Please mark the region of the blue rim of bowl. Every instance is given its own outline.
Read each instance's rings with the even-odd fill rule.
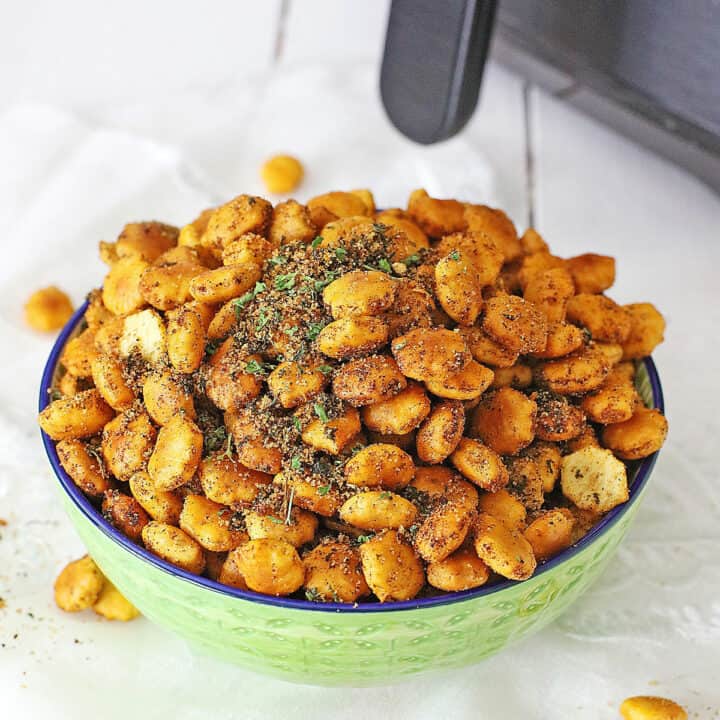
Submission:
[[[451,604],[499,593],[521,583],[509,580],[475,589],[392,603],[319,603],[303,600],[269,596],[224,585],[210,579],[187,572],[161,559],[128,539],[105,520],[60,465],[54,441],[41,430],[43,443],[51,465],[64,491],[84,517],[105,535],[130,553],[175,577],[223,595],[278,608],[336,613],[383,613],[427,608]],[[588,547],[606,531],[618,522],[638,498],[647,483],[658,456],[657,452],[642,461],[637,468],[627,502],[607,513],[593,529],[574,545],[538,567],[532,578],[536,578],[564,563]],[[43,410],[50,402],[50,392],[61,352],[71,334],[82,320],[87,306],[86,301],[73,315],[56,339],[42,375],[39,400],[39,411]],[[650,357],[643,359],[650,380],[654,406],[664,412],[664,399],[656,367]]]

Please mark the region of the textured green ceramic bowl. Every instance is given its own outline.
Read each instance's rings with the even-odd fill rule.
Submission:
[[[193,576],[166,563],[126,539],[107,523],[61,469],[52,440],[42,435],[48,456],[61,485],[64,506],[86,547],[103,571],[147,618],[180,635],[199,650],[249,669],[296,682],[329,685],[360,685],[385,684],[420,672],[464,666],[481,660],[552,622],[598,578],[616,551],[636,513],[657,456],[651,456],[632,469],[630,501],[610,512],[596,528],[578,543],[539,568],[533,578],[521,583],[507,581],[487,588],[386,605],[363,603],[356,606],[311,603],[306,601],[270,597],[226,587],[205,578]],[[82,319],[83,306],[60,335],[48,361],[41,384],[40,409],[45,407],[62,348]],[[662,408],[662,394],[654,364],[649,358],[639,365],[638,389],[648,405]]]

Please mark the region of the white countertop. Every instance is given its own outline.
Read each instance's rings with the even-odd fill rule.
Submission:
[[[3,14],[6,36],[0,48],[0,243],[0,343],[4,350],[0,403],[0,519],[0,598],[0,718],[116,719],[135,713],[150,719],[357,718],[614,718],[620,701],[629,694],[660,694],[676,698],[700,718],[720,718],[720,478],[717,469],[720,332],[720,198],[696,180],[534,87],[493,64],[487,72],[479,111],[461,137],[434,149],[413,147],[385,124],[375,87],[388,3],[298,2],[108,3],[40,1],[15,5]],[[620,302],[652,300],[668,317],[666,343],[654,354],[664,385],[671,431],[634,527],[601,581],[550,628],[483,664],[389,688],[334,690],[288,685],[192,655],[183,642],[143,620],[115,625],[89,615],[67,616],[54,608],[51,584],[58,569],[83,551],[60,507],[35,426],[36,387],[52,340],[24,329],[20,309],[28,293],[53,282],[69,290],[76,302],[103,277],[94,249],[98,239],[112,239],[126,220],[158,218],[180,223],[205,204],[245,191],[261,191],[256,170],[263,157],[278,150],[297,153],[309,168],[302,199],[327,188],[370,185],[382,205],[400,204],[415,185],[505,207],[522,229],[532,208],[536,226],[561,256],[596,250],[618,257],[618,281],[611,295]]]

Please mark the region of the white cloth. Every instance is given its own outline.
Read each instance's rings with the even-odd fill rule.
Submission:
[[[144,620],[114,625],[89,614],[64,615],[52,605],[52,582],[60,567],[83,551],[62,511],[35,423],[37,386],[52,340],[24,328],[20,312],[26,296],[40,285],[59,284],[79,303],[88,289],[101,283],[104,270],[95,253],[98,239],[112,239],[128,219],[159,219],[182,224],[206,206],[243,191],[262,191],[256,172],[262,159],[273,152],[293,152],[307,165],[308,177],[297,196],[303,199],[326,189],[372,186],[381,206],[403,205],[411,188],[424,186],[433,193],[482,201],[508,208],[521,228],[526,224],[524,200],[494,180],[507,170],[497,165],[504,149],[483,144],[479,119],[459,138],[432,149],[413,146],[389,128],[376,102],[374,72],[304,68],[245,81],[242,87],[183,100],[184,113],[168,100],[163,107],[129,106],[84,121],[47,105],[14,106],[0,116],[0,222],[3,254],[0,266],[0,347],[4,348],[0,389],[0,515],[9,525],[0,528],[0,598],[0,693],[3,718],[112,719],[133,716],[187,720],[362,718],[615,718],[620,700],[630,694],[651,693],[673,695],[709,719],[720,705],[720,544],[717,459],[718,335],[717,287],[720,253],[715,224],[696,218],[692,240],[682,236],[683,209],[668,210],[671,223],[662,229],[652,224],[652,204],[647,207],[651,237],[644,239],[647,263],[643,268],[637,251],[623,264],[623,248],[594,235],[591,222],[583,238],[564,238],[563,252],[611,249],[620,255],[622,301],[630,300],[627,275],[643,273],[642,290],[662,282],[662,307],[669,319],[668,346],[657,354],[668,397],[671,431],[636,524],[607,573],[593,589],[548,630],[480,665],[387,688],[327,689],[288,685],[193,655],[180,640]],[[582,212],[593,205],[578,188],[567,212]],[[687,180],[688,192],[708,203],[705,190]],[[653,256],[652,242],[668,250]]]

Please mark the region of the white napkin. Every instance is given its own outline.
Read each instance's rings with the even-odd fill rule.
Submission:
[[[88,614],[64,615],[52,605],[52,581],[61,567],[83,551],[61,509],[35,424],[37,385],[52,339],[26,330],[21,321],[21,304],[33,289],[53,282],[71,292],[75,303],[102,281],[103,267],[96,257],[96,241],[113,238],[128,219],[159,219],[182,224],[202,208],[243,191],[262,192],[256,171],[263,158],[276,151],[297,154],[307,166],[307,180],[297,195],[301,200],[326,189],[371,186],[381,206],[402,205],[413,187],[425,186],[430,192],[497,204],[508,209],[522,229],[526,223],[524,200],[494,181],[508,169],[488,164],[497,150],[477,122],[460,138],[430,149],[411,145],[388,126],[376,98],[374,70],[305,68],[243,81],[241,85],[151,106],[124,106],[81,120],[50,106],[18,106],[0,116],[0,216],[4,262],[0,263],[0,345],[3,349],[3,379],[0,389],[0,515],[9,525],[0,529],[0,594],[7,606],[0,610],[0,688],[4,717],[27,717],[127,719],[134,712],[150,719],[174,717],[178,720],[341,717],[346,718],[615,718],[618,702],[629,693],[665,693],[701,708],[718,703],[718,654],[720,635],[720,566],[717,491],[705,470],[672,443],[664,450],[638,521],[608,572],[590,592],[548,630],[480,665],[386,689],[325,689],[288,685],[193,655],[182,641],[142,620],[125,625],[108,623]],[[702,687],[702,701],[692,694]]]

